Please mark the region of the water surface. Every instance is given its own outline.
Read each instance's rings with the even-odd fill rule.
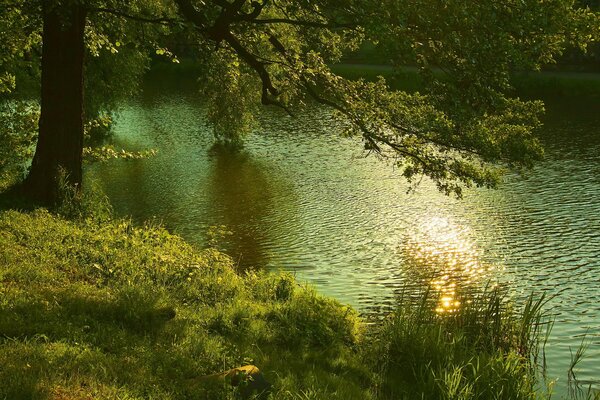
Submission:
[[[87,176],[99,181],[118,212],[140,222],[156,216],[169,228],[199,246],[207,246],[210,226],[223,226],[232,233],[220,239],[221,245],[241,266],[293,271],[300,280],[311,282],[321,291],[368,313],[389,309],[401,290],[432,284],[439,296],[439,311],[455,308],[457,294],[495,281],[507,284],[515,295],[525,295],[534,291],[554,296],[547,308],[557,319],[546,350],[550,377],[559,379],[559,391],[564,391],[570,356],[586,334],[591,345],[577,375],[582,381],[599,384],[600,369],[600,104],[570,100],[550,100],[546,127],[542,133],[548,157],[525,177],[509,176],[500,190],[469,190],[462,202],[442,195],[426,180],[412,193],[394,168],[364,153],[359,142],[336,135],[335,122],[327,110],[313,107],[293,119],[273,109],[260,114],[260,127],[247,139],[244,151],[236,154],[212,148],[213,138],[204,118],[203,108],[192,93],[167,91],[150,87],[143,96],[124,105],[117,120],[114,143],[129,150],[158,149],[158,156],[147,160],[117,161],[89,166]]]

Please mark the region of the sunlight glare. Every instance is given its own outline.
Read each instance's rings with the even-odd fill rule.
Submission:
[[[468,227],[455,222],[449,217],[441,216],[423,218],[407,240],[404,250],[407,263],[413,266],[420,278],[427,286],[437,300],[436,310],[439,314],[456,312],[461,305],[460,296],[473,288],[490,269],[482,261],[482,251],[472,239],[472,235]]]

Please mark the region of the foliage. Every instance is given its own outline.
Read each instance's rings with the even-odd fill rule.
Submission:
[[[119,18],[107,19],[105,15],[93,14],[88,17],[85,37],[87,52],[85,71],[85,107],[87,120],[93,120],[103,114],[115,111],[120,101],[136,93],[142,76],[149,66],[149,50],[154,48],[155,38],[162,33],[154,29],[145,30],[141,25],[129,23]],[[40,17],[43,3],[39,1],[20,1],[4,0],[0,2],[0,8],[8,10],[0,19],[0,41],[3,45],[0,49],[0,94],[14,92],[16,89],[17,94],[31,96],[32,93],[19,93],[18,82],[27,87],[30,79],[39,80],[41,56],[42,22]],[[39,82],[33,92],[38,93]],[[51,2],[45,2],[49,7]]]
[[[236,56],[229,52],[221,50],[213,53],[206,66],[207,72],[201,79],[203,91],[207,99],[208,112],[207,116],[213,127],[213,131],[217,140],[233,146],[240,145],[242,137],[251,131],[255,123],[254,116],[258,105],[257,100],[258,88],[255,81],[249,72]]]
[[[290,113],[310,99],[334,108],[349,127],[347,132],[362,137],[366,150],[393,160],[408,179],[424,175],[436,182],[440,190],[460,196],[462,187],[473,185],[495,187],[503,169],[528,167],[543,154],[535,135],[543,108],[542,104],[512,98],[511,71],[535,69],[556,60],[568,46],[585,49],[600,38],[600,19],[597,13],[573,4],[573,0],[476,2],[424,0],[409,2],[389,0],[383,2],[326,0],[308,1],[248,1],[142,0],[128,3],[110,0],[87,0],[82,2],[88,14],[86,41],[90,61],[86,69],[88,76],[88,108],[91,114],[111,111],[118,103],[116,99],[132,94],[151,54],[177,61],[177,51],[202,60],[201,80],[216,138],[236,144],[253,126],[252,114],[259,103],[280,107]],[[382,47],[397,65],[418,65],[425,88],[422,93],[407,93],[391,90],[386,82],[349,81],[332,73],[327,65],[339,61],[344,54],[357,50],[365,39]],[[6,60],[18,60],[22,50],[24,59],[37,60],[34,49],[39,42],[40,0],[20,1],[2,0],[12,11],[2,19],[19,39],[16,49],[1,51]],[[71,2],[54,0],[45,6],[67,10]]]
[[[598,15],[587,10],[573,8],[571,1],[531,2],[476,2],[419,0],[407,3],[392,0],[385,2],[385,22],[373,21],[374,27],[365,31],[372,33],[371,40],[381,46],[384,54],[390,54],[396,66],[417,65],[422,82],[426,101],[445,116],[451,124],[447,129],[414,126],[411,119],[405,118],[400,130],[393,121],[385,121],[383,126],[397,135],[388,142],[412,154],[404,155],[403,167],[406,175],[412,176],[414,172],[430,176],[444,192],[454,192],[460,196],[460,187],[473,183],[479,186],[496,186],[498,174],[497,163],[512,167],[527,167],[543,153],[534,135],[543,109],[540,103],[512,99],[511,72],[517,70],[537,70],[543,65],[554,62],[566,46],[575,45],[584,49],[591,40],[598,40],[599,28]],[[430,155],[432,146],[443,154]],[[421,114],[428,119],[434,119],[435,115]],[[386,116],[386,108],[380,114]]]
[[[583,46],[598,33],[598,16],[587,11],[571,9],[568,1],[557,1],[552,4],[531,2],[515,5],[511,3],[477,4],[450,1],[443,4],[447,12],[438,13],[439,2],[425,0],[411,3],[388,1],[379,12],[367,2],[347,4],[338,14],[332,11],[335,2],[319,2],[322,12],[318,14],[283,2],[281,14],[265,6],[265,17],[281,18],[298,13],[312,22],[326,22],[343,27],[343,21],[352,21],[357,29],[333,30],[342,39],[326,38],[330,45],[343,41],[352,50],[364,35],[383,45],[399,64],[417,63],[426,85],[425,95],[390,91],[385,82],[366,83],[361,81],[349,82],[329,72],[326,62],[336,61],[340,54],[303,46],[308,36],[316,48],[326,36],[316,34],[327,30],[303,26],[297,29],[269,30],[261,43],[251,36],[247,44],[257,59],[270,60],[267,64],[283,107],[291,105],[295,89],[307,93],[321,103],[334,107],[342,118],[350,123],[348,130],[363,137],[366,149],[394,160],[407,178],[425,175],[433,179],[442,191],[460,196],[463,185],[495,186],[502,171],[497,164],[515,168],[528,167],[543,154],[534,134],[544,107],[539,102],[523,102],[505,97],[510,88],[510,71],[514,69],[536,69],[554,59],[569,42]],[[432,73],[435,68],[442,69],[442,78]],[[284,97],[292,92],[291,98]]]
[[[1,0],[0,5],[2,12],[0,15],[0,95],[14,90],[16,85],[16,75],[23,69],[34,68],[27,59],[29,54],[41,44],[41,37],[39,29],[39,20],[31,15],[38,11],[37,6],[25,1],[15,1]]]
[[[37,130],[37,122],[39,117],[39,113],[37,108],[25,102],[13,101],[15,102],[0,102],[0,189],[2,189],[20,178],[23,174],[27,160],[32,156]]]
[[[460,196],[462,187],[471,185],[495,187],[503,167],[520,168],[529,166],[543,155],[535,134],[543,108],[540,102],[524,102],[510,97],[510,72],[515,69],[534,69],[551,62],[571,43],[585,49],[588,43],[598,38],[598,15],[584,9],[573,8],[570,1],[469,3],[458,1],[444,1],[442,14],[439,2],[427,0],[408,3],[391,0],[383,3],[322,1],[314,2],[278,2],[277,6],[255,4],[261,18],[243,18],[244,13],[252,13],[250,7],[221,6],[235,24],[222,26],[217,39],[210,32],[203,37],[215,40],[261,78],[261,103],[279,106],[289,111],[307,96],[336,109],[342,119],[349,123],[349,131],[362,137],[368,150],[393,160],[408,179],[424,175],[434,180],[442,191]],[[398,64],[410,63],[419,65],[426,87],[424,94],[399,93],[389,90],[385,82],[349,82],[331,73],[326,64],[337,61],[345,51],[356,49],[364,37],[382,45]],[[224,111],[213,116],[231,116],[224,110],[233,110],[235,115],[243,115],[245,98],[238,91],[237,106],[227,99],[232,98],[218,86],[211,107],[223,107]],[[197,24],[213,15],[210,4],[198,8],[196,13],[185,11],[185,0],[177,2],[185,18]],[[233,76],[239,63],[233,60],[227,63]],[[437,68],[443,72],[442,79],[432,72]],[[279,22],[258,24],[258,19]],[[209,78],[219,81],[226,73]]]
[[[113,146],[101,146],[99,147],[85,147],[83,150],[83,156],[86,162],[91,162],[106,161],[112,159],[122,159],[127,160],[142,159],[151,157],[157,154],[157,150],[148,150],[136,152],[127,151],[123,149],[119,151],[115,150]]]
[[[138,24],[130,23],[123,19],[115,18],[102,14],[91,14],[88,18],[88,24],[86,28],[86,38],[87,56],[85,66],[85,110],[87,119],[93,119],[104,114],[110,114],[117,109],[121,101],[136,94],[143,75],[148,69],[150,61],[150,54],[154,47],[155,39],[161,35],[161,31],[156,29],[147,30]]]
[[[24,174],[28,162],[33,155],[37,136],[37,126],[39,118],[39,107],[35,103],[16,100],[0,101],[0,189],[3,189],[19,181]],[[118,159],[130,160],[147,158],[156,155],[156,150],[149,150],[133,152],[122,149],[118,151],[111,146],[101,146],[97,147],[84,147],[83,156],[86,162],[97,162]],[[98,140],[98,136],[103,136],[102,132],[108,131],[112,121],[110,117],[105,116],[89,121],[86,125],[86,142],[91,142],[92,138]]]
[[[92,119],[88,118],[84,126],[84,140],[87,142],[100,142],[104,139],[110,134],[113,121],[113,118],[108,114],[103,114]]]

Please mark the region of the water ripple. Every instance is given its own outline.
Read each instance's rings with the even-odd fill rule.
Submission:
[[[549,105],[550,117],[543,136],[548,158],[524,176],[509,175],[500,191],[469,190],[463,202],[440,195],[432,184],[425,182],[412,194],[407,194],[408,187],[393,168],[365,155],[358,140],[338,137],[335,122],[326,110],[314,108],[294,120],[271,110],[260,115],[261,128],[247,140],[246,150],[236,154],[209,150],[212,142],[200,104],[186,97],[162,94],[125,105],[117,122],[115,144],[133,150],[154,147],[160,151],[154,159],[98,164],[87,170],[88,177],[99,181],[119,212],[140,221],[157,216],[166,226],[201,246],[206,243],[209,225],[224,225],[234,233],[221,242],[241,265],[293,271],[299,279],[312,282],[321,292],[355,306],[365,313],[379,313],[391,310],[395,297],[407,291],[413,294],[430,284],[439,292],[441,309],[452,309],[456,293],[475,290],[493,280],[509,286],[517,296],[527,297],[532,290],[551,294],[549,312],[557,319],[546,354],[550,367],[549,376],[565,378],[571,350],[578,347],[584,334],[593,340],[581,366],[580,379],[592,381],[600,378],[600,305],[600,116],[600,112],[559,102]]]

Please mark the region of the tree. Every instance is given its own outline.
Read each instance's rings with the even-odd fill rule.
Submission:
[[[23,185],[28,194],[49,204],[58,197],[58,177],[63,173],[69,185],[81,186],[81,154],[83,134],[83,82],[85,47],[97,47],[99,34],[103,38],[99,45],[114,48],[125,42],[131,46],[154,48],[157,54],[172,55],[164,44],[178,40],[193,43],[194,54],[205,62],[206,96],[211,99],[209,112],[218,135],[234,140],[251,126],[253,106],[259,104],[279,107],[290,113],[309,99],[333,108],[348,124],[348,134],[361,135],[366,149],[394,160],[409,180],[421,174],[433,179],[443,191],[460,195],[463,185],[496,186],[501,167],[528,167],[542,152],[534,134],[543,106],[537,102],[525,102],[510,97],[510,71],[523,68],[534,69],[554,60],[568,45],[584,46],[599,38],[599,16],[586,9],[576,9],[570,0],[473,2],[454,0],[377,1],[365,0],[142,0],[131,2],[116,0],[0,0],[6,8],[33,21],[42,21],[42,94],[38,144],[30,172]],[[330,72],[327,64],[338,60],[343,53],[354,50],[366,38],[393,53],[398,63],[417,63],[428,85],[424,93],[411,94],[389,90],[383,80],[374,83],[346,80]],[[123,26],[138,26],[137,35],[125,35]],[[152,40],[145,39],[146,32],[152,32]]]
[[[75,2],[67,6],[57,7],[50,2],[42,4],[43,33],[42,42],[41,113],[39,123],[39,135],[35,153],[29,174],[25,182],[26,192],[33,197],[45,202],[52,202],[58,195],[58,179],[63,172],[68,183],[76,186],[82,183],[82,160],[84,125],[83,106],[84,36],[87,10],[83,5]]]

